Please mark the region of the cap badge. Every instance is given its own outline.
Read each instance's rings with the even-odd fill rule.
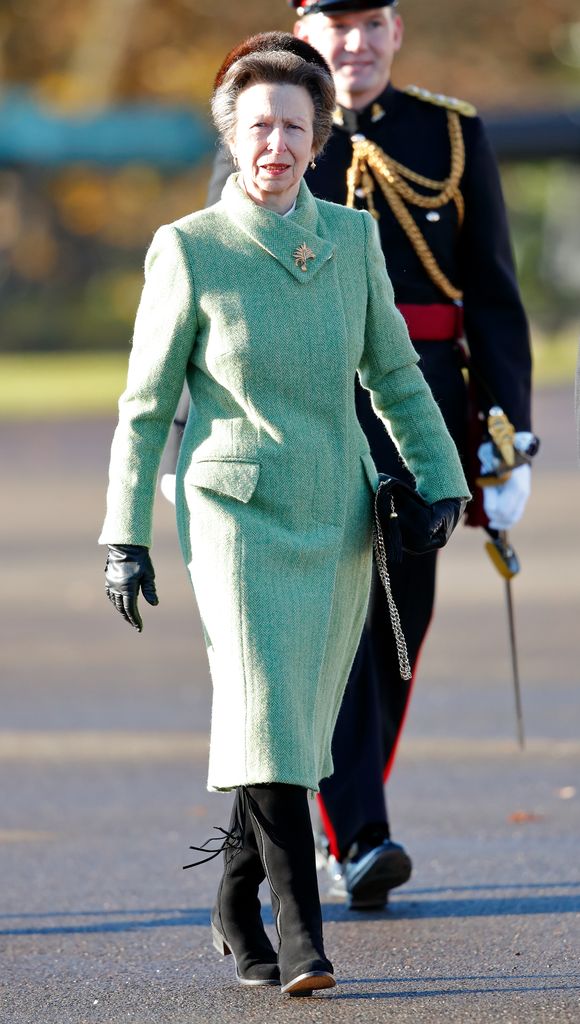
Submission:
[[[294,251],[293,256],[296,266],[300,268],[303,272],[307,272],[307,260],[312,260],[316,258],[315,253],[304,243]]]

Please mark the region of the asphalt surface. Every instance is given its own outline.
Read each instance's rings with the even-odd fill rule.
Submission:
[[[219,875],[217,862],[183,873],[190,846],[227,822],[230,798],[205,792],[210,687],[197,614],[177,546],[171,510],[160,500],[153,551],[161,604],[144,610],[145,630],[140,637],[122,622],[102,595],[103,550],[97,547],[112,423],[100,422],[1,424],[2,502],[0,617],[0,1021],[4,1024],[193,1024],[231,1022],[477,1022],[542,1024],[580,1021],[580,718],[578,597],[580,474],[576,461],[571,391],[548,391],[536,398],[536,426],[544,441],[534,474],[534,491],[527,516],[513,535],[523,568],[514,584],[528,747],[522,754],[516,745],[502,582],[483,553],[481,534],[462,529],[442,559],[437,619],[430,635],[389,797],[395,834],[414,856],[414,874],[381,914],[351,914],[321,876],[327,949],[340,980],[337,989],[309,1000],[283,999],[276,990],[248,991],[236,985],[231,965],[212,950],[207,922]]]

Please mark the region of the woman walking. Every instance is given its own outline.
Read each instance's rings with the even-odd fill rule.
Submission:
[[[283,993],[303,994],[334,985],[333,968],[325,953],[307,794],[332,772],[330,749],[334,724],[363,625],[369,593],[372,551],[372,503],[378,477],[355,412],[353,381],[357,370],[416,478],[418,489],[450,532],[468,491],[455,448],[421,373],[402,318],[396,310],[373,220],[369,215],[314,199],[301,178],[329,137],[335,103],[331,72],[316,51],[289,35],[271,34],[251,39],[229,55],[217,77],[212,103],[214,121],[238,168],[216,205],[158,230],[147,256],[145,285],[137,316],[128,378],[112,448],[106,518],[100,540],[109,546],[106,574],[108,596],[131,625],[141,630],[137,593],[157,604],[150,556],[153,502],[159,461],[185,377],[193,401],[178,461],[176,502],[179,537],[203,623],[213,683],[213,699],[208,789],[235,790],[234,810],[224,853],[225,867],[212,917],[214,943],[224,953],[233,952],[240,983],[281,984]],[[276,954],[263,928],[257,892],[265,876],[270,886],[280,945]]]

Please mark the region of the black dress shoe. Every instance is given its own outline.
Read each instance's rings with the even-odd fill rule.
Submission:
[[[371,910],[383,908],[387,902],[389,891],[405,883],[410,878],[412,870],[411,859],[402,846],[389,839],[384,839],[380,844],[372,846],[368,844],[360,843],[353,844],[344,863],[344,877],[348,908],[354,910]]]

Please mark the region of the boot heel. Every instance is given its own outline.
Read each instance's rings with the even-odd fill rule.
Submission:
[[[212,922],[212,938],[214,947],[221,956],[226,956],[231,954],[231,950],[224,937]]]

